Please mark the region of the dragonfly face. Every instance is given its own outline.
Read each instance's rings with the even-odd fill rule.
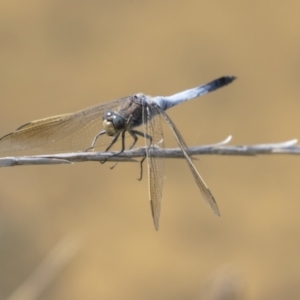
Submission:
[[[103,116],[103,120],[102,124],[107,135],[110,136],[114,136],[127,129],[126,128],[127,121],[123,116],[118,113],[114,111],[107,111]]]

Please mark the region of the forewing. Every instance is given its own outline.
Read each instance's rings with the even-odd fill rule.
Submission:
[[[180,133],[173,122],[165,112],[165,111],[155,104],[153,104],[159,112],[169,126],[173,134],[185,157],[187,163],[199,188],[201,193],[204,198],[206,202],[215,214],[219,216],[220,215],[218,207],[216,202],[212,194],[202,178],[196,169],[188,153],[189,151],[187,146],[182,137]]]
[[[29,149],[44,146],[48,149],[71,150],[77,151],[86,149],[91,146],[92,140],[98,132],[102,130],[102,118],[104,111],[117,109],[120,104],[127,99],[127,97],[106,103],[96,105],[74,113],[66,114],[33,121],[20,127],[16,131],[4,136],[0,140],[0,151],[12,151]]]
[[[149,139],[145,138],[146,142],[147,152],[148,175],[149,197],[154,225],[157,231],[159,227],[159,223],[161,208],[162,195],[164,176],[164,169],[165,163],[164,157],[159,157],[156,150],[160,148],[164,149],[163,133],[162,128],[161,120],[157,112],[156,108],[150,106],[146,106],[143,108],[147,110],[146,117],[147,121],[144,127],[144,133],[152,137],[152,141]],[[150,116],[157,115],[154,117]]]

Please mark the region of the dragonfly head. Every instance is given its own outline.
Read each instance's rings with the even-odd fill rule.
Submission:
[[[102,123],[107,135],[110,136],[114,136],[120,132],[124,131],[126,128],[126,121],[124,117],[117,113],[113,111],[108,111],[104,113],[103,117],[103,121]]]

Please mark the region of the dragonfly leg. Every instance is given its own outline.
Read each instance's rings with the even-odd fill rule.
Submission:
[[[134,146],[136,143],[138,139],[137,135],[138,133],[136,132],[139,132],[135,130],[132,130],[128,131],[131,136],[132,136],[133,140],[133,141],[129,148],[127,149],[130,150],[134,147]]]
[[[109,146],[105,149],[105,153],[106,152],[115,144],[118,139],[120,135],[120,133],[118,133],[113,139]],[[123,139],[124,141],[123,135],[126,133],[122,132],[122,146],[123,150],[120,150],[122,151],[110,156],[114,156],[124,151],[124,147],[123,149],[124,145],[123,145],[124,143]],[[100,161],[101,164],[103,164],[108,160],[109,156],[105,158],[104,161]]]
[[[131,130],[129,131],[128,131],[132,137],[133,137],[134,141],[129,148],[129,150],[133,148],[133,147],[136,143],[138,139],[137,135],[138,135],[145,138],[145,139],[149,139],[149,144],[152,144],[152,137],[149,135],[137,130]]]
[[[143,163],[146,158],[146,153],[145,155],[141,161],[140,162],[140,176],[141,177],[137,178],[137,180],[141,181],[143,176]]]
[[[115,144],[118,139],[120,135],[120,133],[118,133],[113,139],[109,146],[106,148],[104,152],[106,152]]]
[[[125,148],[125,134],[127,130],[127,129],[130,124],[132,118],[132,114],[127,121],[126,125],[122,132],[121,138],[122,138],[121,150],[118,152],[112,155],[113,156],[115,156],[123,152]],[[115,143],[118,139],[119,137],[121,132],[120,132],[116,134],[113,140],[110,145],[106,148],[105,152],[107,152]],[[106,158],[105,162],[107,160]]]
[[[85,152],[89,152],[87,151],[94,149],[94,147],[99,136],[100,136],[106,133],[106,132],[107,131],[103,130],[97,134],[94,138],[90,147],[85,150]]]
[[[149,140],[149,143],[146,144],[151,145],[152,143],[152,136],[149,135],[145,133],[136,130],[132,130],[128,132],[133,136],[134,140],[135,139],[133,143],[132,144],[129,149],[131,149],[135,144],[138,138],[137,139],[137,135],[144,137],[144,138]],[[140,174],[139,178],[136,179],[140,181],[141,181],[143,176],[143,163],[146,158],[147,155],[145,153],[145,155],[140,162]]]
[[[110,156],[116,156],[123,152],[125,148],[125,131],[123,131],[122,134],[121,139],[122,137],[122,146],[121,151],[118,152]],[[114,167],[119,163],[117,162],[112,166],[110,168],[111,170],[115,168]],[[107,159],[104,161],[107,161],[108,157]]]
[[[136,143],[138,139],[137,135],[141,136],[150,140],[150,145],[152,141],[152,137],[139,131],[135,130],[128,130],[129,134],[132,136],[133,140],[133,141],[128,150],[131,150],[134,146]],[[115,154],[114,155],[114,156],[119,154],[123,152],[125,149],[125,131],[124,134],[124,138],[122,133],[122,147],[121,151]],[[142,179],[142,175],[143,171],[142,168],[142,164],[145,159],[146,156],[145,156],[140,163],[141,165],[141,174],[138,180],[140,180]],[[117,162],[111,167],[110,168],[110,169],[114,169],[114,167],[119,163]]]

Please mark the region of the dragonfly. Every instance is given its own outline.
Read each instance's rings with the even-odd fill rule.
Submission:
[[[237,78],[233,76],[223,76],[206,84],[168,96],[157,96],[153,97],[140,93],[121,98],[110,102],[98,104],[74,113],[59,115],[37,120],[24,124],[11,133],[0,138],[0,152],[30,149],[45,146],[49,147],[53,146],[80,151],[87,151],[95,148],[101,136],[107,136],[111,137],[109,145],[105,150],[110,155],[117,155],[125,151],[125,134],[127,133],[132,137],[133,141],[128,149],[132,149],[140,136],[144,138],[146,154],[142,161],[147,157],[149,200],[155,229],[159,230],[164,173],[164,158],[158,154],[157,149],[164,149],[162,125],[161,118],[166,122],[174,136],[182,152],[195,181],[205,201],[216,215],[220,215],[215,199],[193,163],[188,147],[178,129],[166,112],[171,107],[208,93],[227,85]],[[113,154],[108,152],[118,140],[121,140],[121,150]],[[139,126],[143,129],[138,130]]]

